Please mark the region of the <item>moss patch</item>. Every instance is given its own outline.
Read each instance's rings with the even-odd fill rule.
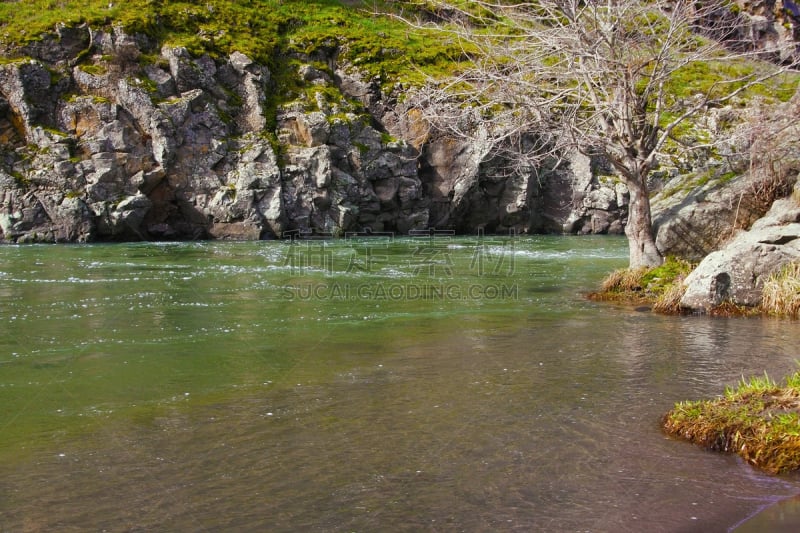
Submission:
[[[184,46],[194,55],[208,54],[217,57],[239,51],[272,68],[278,54],[288,55],[297,54],[312,56],[320,52],[336,50],[342,52],[340,58],[358,65],[364,72],[385,82],[422,80],[425,74],[450,73],[463,58],[463,49],[455,40],[430,38],[432,33],[415,29],[392,16],[376,16],[375,11],[386,14],[402,9],[405,14],[422,8],[413,4],[380,1],[374,2],[344,2],[333,0],[255,0],[246,2],[239,0],[208,0],[203,2],[148,0],[132,0],[110,3],[106,0],[28,0],[0,2],[0,44],[23,44],[40,39],[59,24],[74,25],[86,23],[95,28],[108,28],[117,24],[130,33],[142,33],[170,46]]]
[[[684,100],[689,99],[698,94],[707,95],[713,98],[741,87],[744,83],[744,79],[755,74],[759,74],[764,65],[753,61],[721,61],[694,62],[676,71],[668,82],[667,92],[676,100]],[[748,88],[742,96],[743,101],[759,95],[771,103],[788,101],[796,92],[799,76],[795,73],[787,73]]]
[[[728,388],[722,398],[714,400],[680,402],[663,418],[663,426],[666,432],[716,451],[736,453],[752,464],[770,473],[780,473],[800,468],[800,371],[786,378],[785,385],[779,386],[767,376],[741,381],[736,389]]]

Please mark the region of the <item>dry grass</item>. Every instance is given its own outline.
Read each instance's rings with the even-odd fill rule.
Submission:
[[[738,305],[730,301],[724,301],[708,311],[708,316],[721,317],[754,317],[758,316],[762,313],[759,308],[741,305]]]
[[[663,419],[663,426],[667,433],[677,436],[716,451],[736,453],[752,464],[770,473],[779,473],[800,469],[800,372],[788,377],[784,386],[779,386],[767,377],[742,381],[737,389],[727,389],[724,397],[716,400],[678,403]]]
[[[680,306],[680,300],[683,295],[685,288],[682,282],[694,266],[686,261],[670,257],[661,266],[652,268],[622,269],[614,271],[604,279],[598,292],[589,295],[590,299],[601,301],[615,301],[636,304],[648,304],[653,306],[654,311],[666,314],[680,314],[684,311]]]
[[[779,272],[770,276],[763,287],[761,308],[765,314],[795,318],[800,317],[800,262],[794,262],[787,265]]]
[[[595,301],[605,301],[635,303],[649,303],[649,299],[644,291],[643,277],[648,271],[647,267],[638,269],[619,269],[610,273],[602,282],[599,290],[588,294],[588,298]]]
[[[652,305],[653,311],[664,314],[677,315],[687,312],[680,303],[686,289],[683,281],[694,266],[687,262],[670,257],[660,268],[622,269],[614,271],[604,279],[598,292],[589,294],[590,299],[598,301],[610,301]],[[764,285],[761,305],[757,307],[749,307],[726,301],[707,311],[708,315],[720,317],[749,317],[764,315],[800,319],[800,260],[786,265],[781,271],[770,276]]]
[[[646,268],[640,268],[636,269],[623,269],[615,270],[604,279],[601,285],[601,292],[615,292],[619,293],[626,292],[634,292],[642,290],[642,279],[649,270]]]
[[[662,314],[675,315],[683,313],[684,309],[681,305],[681,300],[687,288],[683,283],[684,276],[679,278],[658,296],[653,306],[654,311]]]

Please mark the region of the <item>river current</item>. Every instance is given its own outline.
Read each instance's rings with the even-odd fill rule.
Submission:
[[[798,368],[800,325],[793,321],[660,316],[639,308],[587,301],[585,295],[610,271],[626,264],[626,241],[609,237],[459,237],[438,232],[397,239],[389,235],[249,243],[156,243],[0,247],[0,531],[729,531],[772,503],[800,494],[800,476],[766,476],[734,456],[713,453],[663,435],[658,420],[679,400],[715,397],[744,376],[768,374],[776,379]]]

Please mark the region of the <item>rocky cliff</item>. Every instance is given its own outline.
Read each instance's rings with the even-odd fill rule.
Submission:
[[[624,190],[600,178],[602,166],[577,155],[559,168],[541,169],[534,175],[504,175],[501,162],[483,161],[477,148],[459,140],[431,135],[413,112],[403,108],[401,87],[387,95],[374,80],[365,79],[354,66],[338,62],[336,48],[292,57],[292,72],[278,80],[268,68],[235,51],[225,58],[194,57],[181,47],[163,47],[143,35],[130,35],[119,29],[101,31],[85,26],[58,28],[56,32],[15,51],[0,67],[0,242],[83,242],[103,240],[200,239],[210,238],[259,239],[279,237],[288,231],[339,233],[351,231],[405,231],[431,227],[454,229],[458,231],[616,233],[622,232],[627,198]],[[279,103],[274,96],[283,82],[302,86],[301,98]]]

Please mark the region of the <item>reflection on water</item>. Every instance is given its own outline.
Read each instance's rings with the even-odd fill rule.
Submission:
[[[752,517],[745,521],[735,529],[736,533],[761,533],[767,531],[771,533],[796,533],[800,527],[800,497],[794,497],[788,498],[768,507],[762,512]]]
[[[725,531],[770,503],[800,493],[799,478],[766,476],[738,460],[668,438],[659,431],[659,419],[677,400],[714,396],[741,377],[766,371],[776,377],[794,369],[800,330],[794,322],[665,317],[587,301],[580,296],[628,255],[623,241],[615,239],[528,238],[515,241],[513,273],[474,273],[475,244],[467,239],[454,241],[442,263],[449,271],[433,276],[412,261],[418,249],[404,244],[383,251],[386,263],[373,271],[347,272],[348,244],[329,245],[334,269],[292,269],[285,243],[194,244],[0,248],[0,393],[0,522],[2,530],[206,530]],[[299,298],[285,287],[337,283],[392,284],[402,278],[407,284],[518,285],[518,295],[507,298]]]

